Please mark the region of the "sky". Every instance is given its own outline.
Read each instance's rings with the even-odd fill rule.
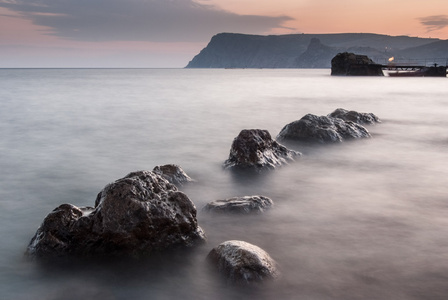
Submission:
[[[448,0],[249,0],[0,0],[0,68],[31,67],[82,67],[182,68],[207,45],[213,35],[223,32],[254,34],[338,33],[376,33],[396,36],[402,35],[448,39]]]

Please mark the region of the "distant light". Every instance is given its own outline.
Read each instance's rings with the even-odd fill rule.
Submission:
[[[390,62],[394,61],[394,57],[391,57],[387,60]]]

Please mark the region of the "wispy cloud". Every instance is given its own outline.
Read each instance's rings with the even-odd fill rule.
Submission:
[[[142,41],[165,42],[186,42],[207,41],[212,35],[221,32],[264,33],[276,28],[284,28],[283,23],[293,18],[285,16],[240,15],[226,11],[214,6],[196,2],[192,0],[38,0],[0,0],[0,6],[17,12],[29,19],[35,24],[49,27],[52,34],[63,38],[88,41]]]
[[[439,30],[440,30],[448,26],[448,15],[433,15],[435,16],[431,16],[419,18],[421,24],[425,26],[428,32]]]

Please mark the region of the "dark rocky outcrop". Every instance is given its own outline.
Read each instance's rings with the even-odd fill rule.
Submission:
[[[164,178],[169,182],[176,185],[182,185],[189,182],[193,182],[194,180],[184,172],[184,171],[180,166],[173,164],[168,164],[166,165],[158,166],[154,167],[153,172]]]
[[[282,129],[277,137],[278,140],[292,140],[308,142],[325,143],[330,143],[341,142],[348,139],[369,138],[370,135],[366,128],[360,125],[350,121],[345,121],[341,119],[324,116],[317,116],[312,114],[308,114],[298,120],[288,124]]]
[[[175,247],[189,247],[202,243],[205,239],[205,234],[197,223],[195,206],[185,194],[178,191],[176,187],[155,173],[148,171],[138,171],[107,185],[98,195],[94,207],[79,208],[70,204],[64,204],[58,207],[46,217],[29,244],[26,254],[31,257],[45,258],[64,257],[93,257],[116,256],[141,257]]]
[[[345,109],[341,108],[339,108],[334,111],[327,116],[329,117],[338,118],[342,119],[346,121],[351,121],[358,124],[363,125],[370,125],[381,122],[380,120],[375,114],[371,113],[362,113],[354,111],[349,111]]]
[[[229,283],[240,285],[245,285],[262,282],[266,280],[276,279],[280,276],[280,272],[278,271],[276,262],[271,258],[269,254],[257,246],[241,241],[227,241],[212,249],[207,258],[218,270],[226,278]]]
[[[243,169],[252,168],[257,170],[273,168],[284,164],[289,160],[293,160],[295,156],[301,155],[300,153],[289,149],[275,141],[271,137],[270,133],[266,130],[254,129],[242,130],[238,136],[234,140],[231,147],[229,158],[224,163],[224,168],[239,168]]]
[[[338,53],[331,61],[331,75],[361,76],[383,76],[382,65],[374,63],[368,56],[355,54],[353,53],[343,52],[345,53]]]
[[[273,202],[269,197],[255,195],[253,196],[235,197],[227,199],[221,200],[217,200],[209,203],[202,209],[209,212],[218,213],[237,213],[241,214],[262,213],[273,206]]]

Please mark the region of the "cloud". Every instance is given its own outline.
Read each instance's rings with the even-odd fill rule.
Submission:
[[[69,39],[87,41],[141,41],[164,42],[200,42],[209,40],[211,36],[221,32],[264,33],[276,28],[284,28],[283,23],[293,18],[285,16],[240,15],[220,9],[211,5],[197,3],[193,0],[0,0],[0,6],[17,12],[29,19],[35,24],[49,27],[51,30],[50,34]]]
[[[428,32],[439,30],[440,30],[448,26],[448,15],[434,15],[436,16],[431,16],[419,18],[421,24],[425,26]]]

